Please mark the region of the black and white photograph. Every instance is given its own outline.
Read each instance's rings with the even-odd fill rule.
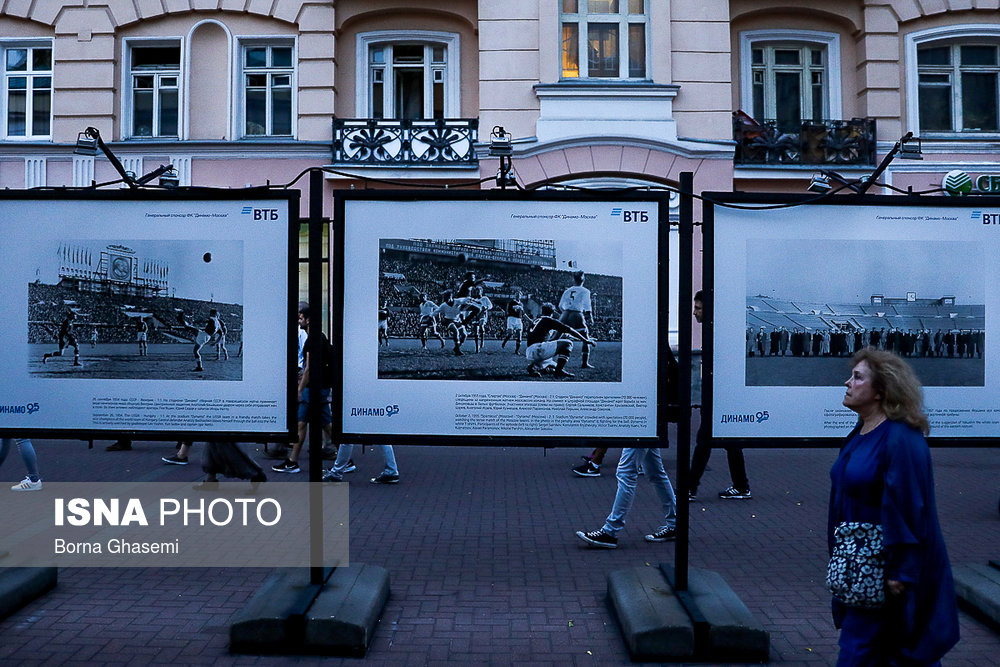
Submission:
[[[724,203],[714,205],[706,216],[712,256],[711,279],[705,282],[712,294],[711,315],[713,353],[709,369],[713,437],[747,439],[830,438],[853,426],[858,417],[842,403],[854,353],[869,347],[900,356],[917,374],[934,438],[963,439],[993,436],[997,431],[996,397],[1000,382],[991,353],[997,336],[993,324],[998,302],[997,234],[987,217],[984,200],[914,199],[874,196],[842,203],[836,198],[817,203],[790,196],[757,197],[735,193]]]
[[[639,193],[634,199],[542,194],[487,198],[478,193],[397,197],[359,192],[342,195],[338,217],[344,227],[331,234],[331,258],[344,269],[332,282],[343,287],[343,303],[333,303],[333,340],[342,336],[344,425],[350,435],[397,434],[415,437],[465,436],[649,437],[657,433],[657,344],[669,327],[660,324],[661,309],[660,276],[669,266],[658,258],[660,220],[666,209],[666,197]]]
[[[28,371],[31,376],[42,378],[196,380],[242,381],[243,377],[243,288],[244,256],[243,241],[209,240],[65,240],[52,240],[37,245],[37,253],[28,260],[34,263],[34,278],[28,285]]]
[[[622,369],[622,248],[619,240],[582,242],[545,239],[380,239],[378,297],[378,378],[384,379],[486,380],[556,382],[621,382]]]
[[[985,351],[986,325],[984,248],[972,241],[884,240],[747,239],[746,275],[746,386],[839,386],[843,382],[844,362],[858,350],[869,346],[899,354],[911,364],[924,386],[982,387],[985,382]]]

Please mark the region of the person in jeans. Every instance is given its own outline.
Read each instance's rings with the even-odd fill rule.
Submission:
[[[41,490],[42,486],[38,471],[36,454],[30,439],[12,438],[3,438],[0,442],[0,466],[5,461],[12,444],[16,445],[27,470],[27,475],[22,481],[11,487],[11,491],[34,491]]]
[[[272,466],[272,471],[292,474],[300,472],[299,457],[307,435],[310,398],[310,359],[308,343],[304,353],[303,371],[298,382],[298,438],[284,460],[279,464]],[[331,401],[332,393],[332,379],[327,371],[328,366],[329,342],[325,334],[320,332],[321,341],[318,347],[320,358],[317,366],[322,369],[320,403],[321,420],[322,428],[329,441],[331,439],[332,411]],[[299,302],[298,322],[300,329],[309,332],[311,307],[307,303]]]
[[[645,535],[645,540],[651,542],[662,542],[674,540],[676,536],[676,500],[673,488],[664,468],[659,448],[624,448],[617,469],[617,490],[612,509],[602,528],[591,532],[577,531],[576,535],[591,546],[601,548],[617,548],[618,534],[624,527],[625,519],[634,499],[636,485],[639,473],[639,465],[643,467],[645,474],[656,490],[661,502],[664,517],[661,525],[652,533]]]
[[[354,444],[341,444],[338,450],[337,457],[332,467],[324,472],[322,479],[325,482],[342,482],[344,473],[353,472],[356,468],[352,460]],[[369,480],[372,484],[395,484],[399,482],[399,474],[392,445],[374,445],[375,449],[379,450],[383,457],[384,465],[383,471],[377,476]]]

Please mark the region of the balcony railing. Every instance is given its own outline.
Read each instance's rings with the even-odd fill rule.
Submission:
[[[334,118],[333,123],[333,165],[396,167],[401,166],[446,167],[478,167],[475,148],[478,137],[478,119],[422,120],[363,119],[344,119]]]
[[[873,118],[856,118],[849,120],[804,121],[791,125],[773,120],[757,121],[742,112],[734,112],[733,117],[734,138],[736,143],[735,165],[770,165],[777,166],[800,165],[845,165],[874,166],[876,162],[876,124]]]

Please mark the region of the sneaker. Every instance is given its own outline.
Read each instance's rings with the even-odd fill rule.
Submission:
[[[732,486],[720,492],[719,493],[719,497],[725,499],[751,499],[751,493],[749,489],[741,491]]]
[[[11,487],[11,491],[37,491],[42,489],[42,484],[41,480],[35,481],[31,481],[30,477],[25,477],[21,482]]]
[[[663,528],[651,534],[645,535],[645,540],[649,542],[661,542],[672,541],[676,539],[676,528]]]
[[[349,473],[353,472],[357,470],[357,468],[355,464],[351,458],[343,472],[345,473]]]
[[[581,531],[576,532],[577,537],[595,547],[612,549],[617,547],[618,539],[604,532],[602,528],[588,533]]]
[[[339,482],[343,481],[341,475],[334,473],[332,469],[324,470],[322,477],[322,482]]]
[[[177,465],[188,465],[188,457],[175,456],[168,457],[161,457],[162,461],[168,464]]]
[[[132,447],[130,441],[124,440],[119,440],[114,443],[106,448],[106,451],[131,451]]]
[[[383,472],[378,475],[377,477],[371,478],[370,482],[376,484],[394,484],[399,483],[400,479],[398,475],[394,475]]]
[[[285,459],[282,463],[272,466],[272,470],[276,472],[289,473],[300,473],[300,468],[298,463]]]
[[[336,460],[337,451],[335,447],[327,445],[322,448],[322,458],[325,460]]]
[[[589,460],[578,466],[573,468],[572,469],[573,473],[582,477],[595,477],[600,476],[599,466]]]

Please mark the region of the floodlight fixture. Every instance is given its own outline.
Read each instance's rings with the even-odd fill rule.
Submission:
[[[906,141],[901,143],[899,154],[899,158],[903,159],[922,160],[922,147],[920,137],[911,137]]]
[[[812,176],[812,178],[807,188],[808,191],[820,194],[824,194],[830,192],[832,189],[829,176],[823,173],[817,173]]]
[[[89,128],[83,132],[80,132],[73,152],[80,155],[95,156],[98,150],[97,135],[91,135],[90,130],[94,128]]]
[[[504,130],[503,126],[495,126],[490,137],[490,144],[489,155],[496,157],[507,157],[511,156],[513,151],[512,146],[512,136]]]

